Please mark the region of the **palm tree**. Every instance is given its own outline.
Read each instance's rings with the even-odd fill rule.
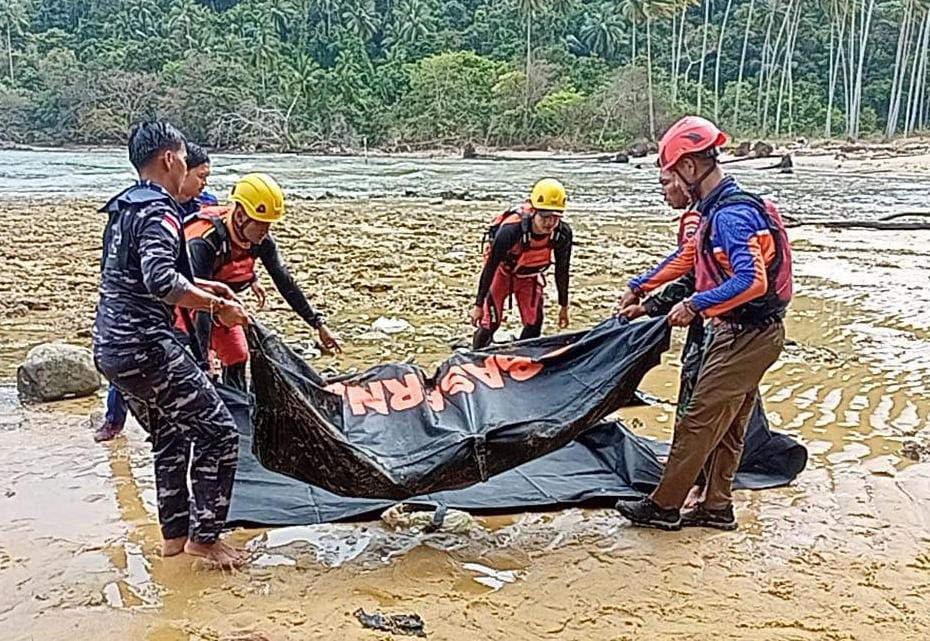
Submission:
[[[644,0],[621,0],[620,9],[623,16],[628,20],[632,27],[631,34],[631,62],[635,62],[637,55],[637,27],[639,20],[643,14],[643,4]]]
[[[701,56],[699,71],[699,78],[697,90],[697,111],[700,113],[702,109],[702,100],[704,88],[704,75],[707,52],[707,44],[710,21],[711,6],[712,0],[704,0],[704,5],[705,11],[704,15],[703,36]]]
[[[192,37],[191,27],[194,20],[194,15],[200,6],[193,0],[172,0],[168,13],[167,27],[176,34],[183,27],[186,46],[191,47],[197,44],[197,40]]]
[[[930,0],[916,0],[918,10],[924,13],[921,29],[918,33],[918,40],[914,56],[919,59],[918,74],[918,86],[917,95],[912,99],[910,93],[908,101],[909,105],[908,114],[915,113],[915,117],[910,119],[910,131],[914,128],[923,129],[926,111],[925,105],[927,93],[926,84],[928,69],[928,52],[930,52]]]
[[[775,135],[781,134],[782,112],[786,86],[788,91],[788,117],[791,122],[793,110],[792,100],[793,92],[793,59],[797,36],[800,26],[800,21],[803,2],[798,2],[794,10],[794,17],[789,24],[778,95],[776,110]]]
[[[771,4],[768,9],[768,17],[764,40],[761,53],[760,68],[758,76],[758,85],[756,109],[756,121],[761,123],[762,117],[762,104],[764,83],[766,75],[767,63],[775,17],[777,12],[779,0],[772,0]]]
[[[614,7],[605,2],[592,12],[586,14],[585,22],[580,32],[580,40],[588,50],[597,54],[606,59],[610,59],[617,53],[624,31],[624,25],[621,17]]]
[[[656,137],[655,124],[654,91],[652,69],[652,22],[654,18],[674,15],[678,10],[677,5],[671,0],[624,0],[621,6],[621,12],[633,26],[633,55],[632,64],[637,65],[635,52],[636,34],[636,25],[641,22],[645,23],[647,39],[647,72],[650,125],[650,132],[653,139]]]
[[[914,23],[914,3],[909,0],[905,0],[899,29],[891,87],[889,97],[888,115],[886,125],[886,136],[892,138],[897,128],[905,76],[907,72],[907,62],[910,52],[911,30]],[[915,78],[912,72],[911,81],[912,90]]]
[[[546,0],[516,0],[518,10],[524,16],[526,27],[526,62],[523,124],[525,130],[528,117],[529,109],[529,96],[531,65],[531,27],[534,14],[542,9]]]
[[[854,139],[858,138],[860,133],[860,124],[862,89],[865,63],[865,54],[871,29],[872,18],[874,14],[875,0],[863,0],[860,10],[860,28],[857,70],[854,79],[854,85],[852,111],[848,120],[853,124],[849,129],[849,135]]]
[[[11,85],[15,80],[14,65],[12,45],[12,34],[22,35],[23,29],[27,24],[26,16],[28,15],[26,4],[23,0],[6,0],[0,8],[0,28],[4,28],[6,32],[7,53],[9,68],[9,77]]]
[[[347,3],[345,8],[342,13],[342,18],[352,32],[354,32],[362,41],[366,43],[370,41],[378,31],[378,26],[376,21],[377,15],[375,7],[374,0],[353,0]]]
[[[917,50],[913,59],[908,95],[908,103],[905,113],[905,135],[910,135],[918,125],[918,113],[922,113],[921,103],[925,90],[926,62],[926,54],[920,51],[925,48],[926,34],[930,17],[925,6],[919,6],[915,3],[914,9],[923,11],[924,15],[917,38]],[[903,64],[906,66],[907,53],[905,53]],[[901,82],[903,86],[903,73]],[[889,122],[891,117],[889,114]]]
[[[396,43],[411,44],[427,39],[435,30],[433,15],[430,6],[423,0],[400,0],[393,8],[393,18],[389,27],[389,33],[386,42],[390,44]]]
[[[645,7],[645,19],[647,34],[647,62],[648,96],[650,116],[650,131],[652,140],[656,140],[656,122],[654,98],[653,73],[652,32],[652,23],[655,18],[663,18],[672,17],[677,14],[678,7],[673,0],[649,0]]]
[[[725,11],[718,39],[717,51],[715,57],[714,106],[714,111],[715,121],[719,120],[720,110],[720,72],[722,56],[724,38],[729,17],[732,6],[732,0],[727,0]]]
[[[681,66],[681,61],[682,55],[685,49],[685,29],[688,9],[699,4],[701,0],[672,0],[669,11],[671,11],[673,7],[676,12],[680,12],[677,38],[674,48],[672,74],[672,97],[673,101],[677,100],[678,94],[678,83]],[[674,36],[674,18],[673,20],[673,38]]]
[[[741,53],[736,90],[733,122],[732,126],[734,130],[739,126],[740,106],[741,89],[744,76],[745,64],[749,37],[751,29],[755,0],[749,0],[748,12]]]
[[[845,42],[847,3],[842,0],[822,0],[821,9],[830,22],[830,65],[828,79],[828,94],[827,109],[825,121],[825,137],[831,137],[833,125],[832,120],[836,86],[840,70],[844,69],[844,85],[848,94],[848,82],[845,82],[846,74],[844,40]]]
[[[323,29],[323,33],[325,37],[329,38],[331,34],[333,17],[338,16],[339,0],[312,0],[316,12],[322,19]]]

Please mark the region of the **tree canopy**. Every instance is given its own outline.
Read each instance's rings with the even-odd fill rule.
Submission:
[[[174,120],[191,138],[215,147],[280,150],[320,150],[374,146],[392,149],[471,143],[498,146],[610,148],[656,137],[676,117],[688,112],[707,115],[736,136],[891,136],[923,130],[928,120],[927,64],[930,47],[930,0],[68,0],[3,0],[0,15],[0,142],[42,144],[122,142],[132,121],[157,115]]]

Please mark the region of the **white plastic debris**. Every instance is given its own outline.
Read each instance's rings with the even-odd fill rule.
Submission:
[[[393,334],[400,333],[411,330],[412,328],[411,324],[404,319],[393,317],[387,318],[389,317],[380,316],[372,325],[372,329],[387,334]]]

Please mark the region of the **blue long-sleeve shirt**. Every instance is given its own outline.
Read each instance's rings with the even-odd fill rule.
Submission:
[[[700,229],[688,242],[678,248],[655,268],[630,282],[630,289],[642,295],[695,270],[697,293],[691,299],[692,306],[706,317],[719,316],[765,294],[768,288],[767,266],[775,259],[776,249],[765,214],[753,206],[743,203],[725,204],[714,211],[716,204],[723,198],[741,190],[736,181],[728,177],[697,206],[705,215]],[[704,244],[708,233],[713,256],[708,256]],[[713,212],[709,219],[705,212]]]

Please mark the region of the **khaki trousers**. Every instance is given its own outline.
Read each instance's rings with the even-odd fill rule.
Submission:
[[[785,334],[783,322],[776,322],[762,327],[742,328],[729,323],[722,323],[714,327],[714,335],[703,362],[690,400],[684,414],[676,423],[671,450],[659,485],[651,497],[662,508],[680,508],[702,470],[706,480],[705,507],[716,510],[728,507],[732,502],[731,485],[741,458],[746,430],[758,393],[758,385],[763,375],[777,359],[784,347]]]

